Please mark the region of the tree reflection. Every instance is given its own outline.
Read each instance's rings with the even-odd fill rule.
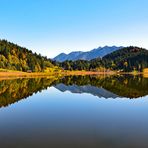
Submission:
[[[148,95],[148,78],[144,78],[144,77],[140,75],[136,76],[130,75],[118,75],[106,76],[102,75],[98,76],[90,75],[86,75],[88,76],[67,76],[60,78],[54,78],[56,77],[48,78],[24,78],[18,79],[4,80],[0,80],[0,107],[4,107],[16,102],[17,102],[22,99],[24,99],[38,92],[48,88],[48,87],[53,86],[58,89],[62,91],[70,90],[73,93],[87,93],[92,94],[96,96],[107,98],[115,98],[120,97],[133,98],[137,98]]]
[[[38,78],[34,78],[26,79],[28,78],[23,78],[21,79],[3,80],[0,81],[0,107],[4,107],[16,102],[20,101],[19,100],[27,98],[29,96],[34,95],[32,94],[39,92],[37,91],[42,91],[43,89],[47,89],[47,87],[52,85],[53,80],[54,81],[53,77],[52,79]]]

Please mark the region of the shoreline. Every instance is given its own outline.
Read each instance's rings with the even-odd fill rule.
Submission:
[[[68,71],[64,72],[64,74],[69,75],[129,75],[127,74],[132,75],[148,75],[148,72],[118,72],[114,71],[106,72],[101,72],[87,71]]]
[[[10,72],[9,71],[7,72],[0,72],[0,78],[15,77],[28,77],[26,78],[31,77],[44,77],[51,76],[49,77],[54,76],[54,77],[56,76],[63,75],[61,76],[66,75],[64,76],[73,75],[129,75],[127,74],[132,75],[144,75],[148,77],[148,73],[146,72],[135,72],[137,73],[131,72],[116,72],[112,71],[108,72],[101,72],[85,71],[71,71],[59,72],[53,73],[55,72],[50,73],[40,72],[34,72],[30,73],[18,71],[14,71]]]
[[[0,78],[14,78],[18,77],[21,78],[19,77],[23,78],[27,78],[40,77],[50,77],[48,76],[52,77],[57,75],[57,73],[51,73],[37,72],[31,73],[23,72],[15,71],[17,72],[13,71],[15,72],[0,72]]]

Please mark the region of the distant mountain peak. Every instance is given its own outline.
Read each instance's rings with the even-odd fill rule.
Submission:
[[[62,53],[60,53],[59,56],[64,56],[68,54]]]
[[[60,62],[63,62],[67,60],[73,60],[71,61],[81,60],[79,59],[84,60],[91,60],[97,58],[106,56],[106,55],[111,53],[124,47],[120,46],[121,47],[113,46],[105,46],[103,47],[99,47],[86,52],[78,51],[74,51],[68,54],[62,53],[55,57],[53,60]]]

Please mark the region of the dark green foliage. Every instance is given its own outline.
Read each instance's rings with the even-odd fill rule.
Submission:
[[[66,70],[89,70],[90,65],[89,65],[88,61],[82,60],[79,60],[75,61],[66,61],[62,63],[61,63],[58,65],[62,67]]]
[[[39,54],[39,55],[35,53],[32,53],[32,51],[9,42],[5,40],[0,40],[0,68],[5,69],[13,70],[24,71],[30,70],[34,72],[39,72],[44,71],[45,68],[49,67],[53,67],[53,66],[49,60],[48,61],[47,57],[44,57]]]
[[[114,70],[121,70],[126,71],[126,72],[135,70],[138,71],[143,71],[143,69],[148,67],[148,50],[142,48],[134,47],[131,46],[131,47],[124,48],[118,51],[116,51],[108,55],[103,58],[103,62],[104,60],[106,64],[106,68],[112,68]],[[114,63],[114,67],[112,67],[112,60]]]

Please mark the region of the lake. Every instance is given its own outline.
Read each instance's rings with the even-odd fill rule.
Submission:
[[[97,76],[93,75],[89,76],[72,76],[58,77],[36,78],[4,79],[0,80],[0,144],[2,148],[82,148],[148,148],[148,78],[145,78],[141,75],[137,76],[129,75],[117,75],[111,76],[99,75]]]

